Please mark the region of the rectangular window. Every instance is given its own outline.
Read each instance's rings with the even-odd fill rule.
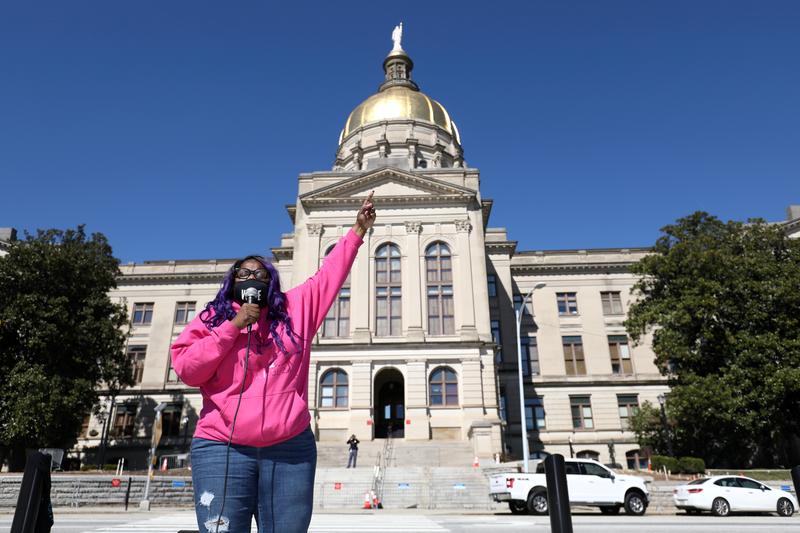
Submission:
[[[539,375],[540,371],[539,366],[539,358],[537,342],[536,338],[524,335],[520,339],[522,366],[523,376],[535,375]]]
[[[638,412],[639,407],[637,395],[618,395],[618,407],[621,424],[621,428],[625,430],[629,429],[629,423],[631,416]]]
[[[621,293],[618,291],[608,291],[604,292],[601,292],[601,297],[603,312],[604,315],[614,315],[623,314],[621,299]]]
[[[454,318],[453,289],[452,285],[432,285],[427,288],[428,298],[428,335],[452,335],[455,333],[454,328]]]
[[[376,287],[377,302],[376,311],[376,332],[378,336],[401,336],[401,287]]]
[[[498,293],[497,288],[497,278],[495,274],[490,274],[487,276],[488,292],[489,298],[496,298]]]
[[[154,304],[152,303],[134,303],[132,322],[135,325],[147,325],[151,324],[152,320]]]
[[[170,403],[163,409],[161,414],[162,418],[162,437],[176,437],[180,436],[180,427],[183,407],[182,403]]]
[[[594,429],[591,405],[590,400],[590,396],[570,396],[571,413],[572,415],[573,429]]]
[[[147,346],[143,345],[133,345],[128,347],[128,355],[132,361],[132,369],[134,386],[142,382]]]
[[[177,302],[176,307],[174,324],[181,325],[189,323],[194,318],[195,314],[195,306],[196,302]]]
[[[501,388],[500,391],[499,402],[499,414],[502,421],[507,421],[507,399],[505,389]]]
[[[631,355],[627,337],[623,335],[610,335],[608,339],[612,370],[612,374],[618,374],[625,375],[633,373]]]
[[[168,354],[167,357],[169,366],[167,376],[167,384],[173,384],[180,383],[180,379],[173,367],[171,359],[171,354]]]
[[[559,315],[578,315],[577,297],[575,292],[563,292],[561,293],[556,293],[558,309]]]
[[[350,292],[349,285],[341,288],[336,300],[329,310],[323,322],[322,333],[323,337],[349,337]]]
[[[502,353],[502,345],[500,324],[500,320],[491,320],[491,332],[493,341],[497,346],[497,351],[495,354],[495,362],[498,363],[502,362],[503,358]]]
[[[523,375],[539,375],[540,373],[538,346],[536,337],[532,337],[522,336],[522,343],[523,369],[524,372],[528,368],[528,374]]]
[[[112,434],[115,438],[132,437],[134,433],[134,425],[138,404],[135,402],[125,402],[116,405]]]
[[[582,338],[579,336],[564,336],[562,339],[564,354],[566,373],[568,375],[586,375],[586,368],[582,343]]]
[[[528,431],[539,431],[546,428],[545,419],[545,413],[542,398],[530,398],[525,400],[525,405],[526,427]]]
[[[532,297],[527,300],[524,310],[522,310],[522,315],[523,319],[533,317],[533,299]],[[523,298],[522,294],[516,293],[513,296],[513,303],[515,312],[519,310],[522,306]]]

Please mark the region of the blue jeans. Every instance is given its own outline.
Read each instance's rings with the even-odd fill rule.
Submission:
[[[307,532],[313,508],[313,489],[317,455],[314,435],[309,428],[297,436],[276,445],[265,447],[252,447],[232,444],[230,448],[227,487],[224,507],[221,511],[226,457],[226,443],[198,438],[193,439],[191,447],[192,474],[197,522],[201,533],[215,533],[218,520],[220,533],[249,533],[253,516],[255,516],[259,533],[284,533]]]

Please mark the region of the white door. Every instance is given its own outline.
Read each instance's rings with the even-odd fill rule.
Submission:
[[[775,511],[777,504],[773,491],[756,481],[746,478],[739,477],[737,480],[740,486],[745,500],[743,510],[760,511]]]
[[[614,481],[611,478],[610,472],[601,466],[594,463],[582,462],[581,465],[583,469],[584,485],[586,492],[583,501],[599,503],[612,503],[616,501]]]
[[[583,476],[577,462],[565,461],[565,466],[570,504],[571,503],[582,502],[586,502],[587,490],[585,476]]]
[[[715,496],[723,497],[729,504],[731,511],[736,511],[743,510],[746,506],[745,492],[740,487],[736,479],[732,477],[725,478],[721,478],[713,483],[717,487]]]

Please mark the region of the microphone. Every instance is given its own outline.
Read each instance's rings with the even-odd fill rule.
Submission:
[[[258,302],[259,295],[259,291],[254,287],[248,287],[244,292],[244,297],[247,303],[251,304]],[[248,324],[247,328],[248,334],[252,329],[252,324]]]
[[[247,303],[257,303],[259,296],[259,292],[256,288],[252,287],[248,287],[244,292],[244,297]]]

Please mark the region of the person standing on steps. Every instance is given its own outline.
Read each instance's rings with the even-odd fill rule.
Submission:
[[[347,443],[349,446],[349,454],[347,468],[351,467],[356,468],[357,457],[358,453],[358,443],[360,442],[353,433]]]

